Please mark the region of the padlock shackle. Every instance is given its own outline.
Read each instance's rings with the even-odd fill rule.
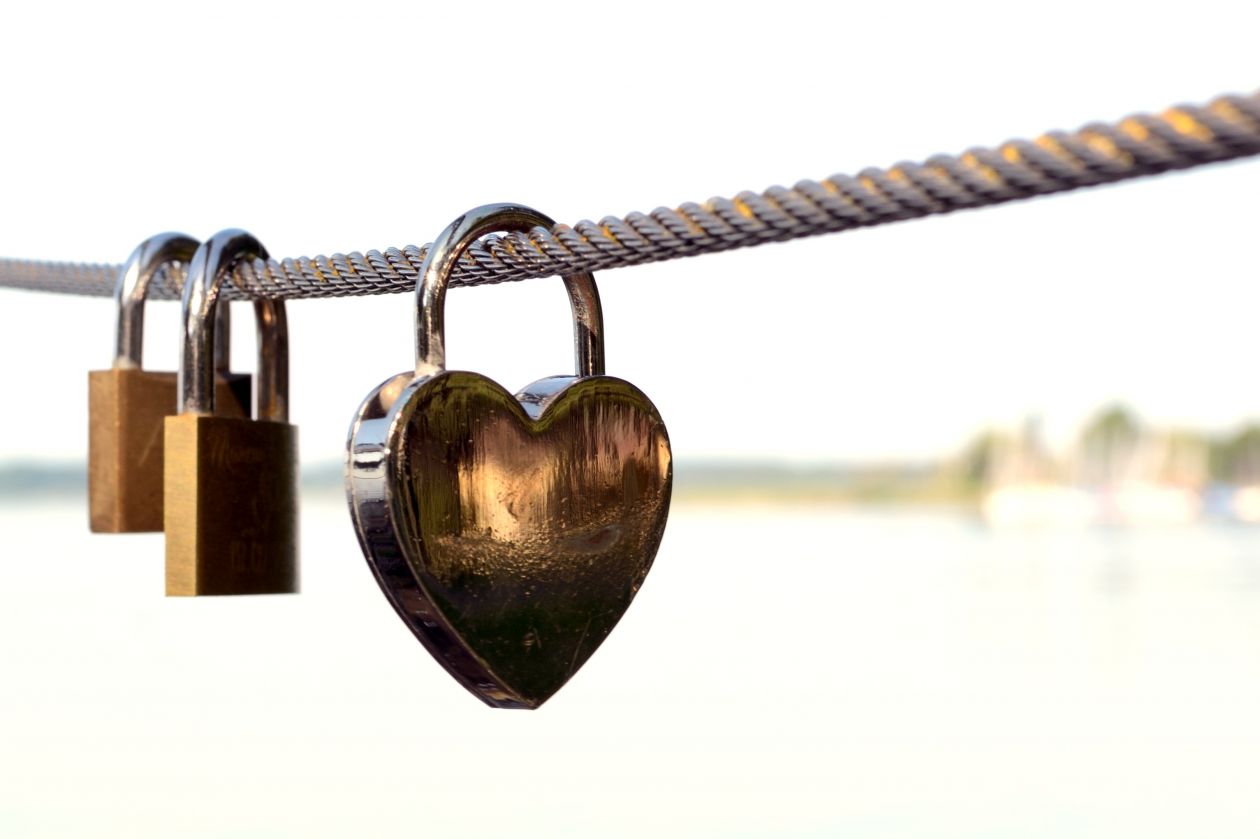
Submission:
[[[259,361],[256,376],[256,410],[258,419],[280,422],[288,422],[289,363],[288,330],[286,308],[281,300],[255,299],[254,306]]]
[[[172,263],[188,264],[201,243],[183,233],[167,232],[150,237],[136,247],[121,270],[114,291],[116,315],[116,338],[114,359],[112,365],[116,369],[142,369],[144,312],[145,302],[151,282],[159,270]],[[216,369],[226,371],[230,354],[230,331],[228,319],[224,318],[216,323]]]
[[[190,260],[182,297],[182,335],[178,385],[178,414],[214,415],[215,409],[215,375],[217,368],[218,325],[227,309],[217,313],[219,290],[224,280],[242,259],[268,259],[267,251],[256,238],[242,230],[230,229],[217,233],[201,245]],[[258,334],[259,362],[255,380],[257,412],[256,419],[283,422],[288,421],[288,341],[287,320],[283,300],[255,299],[254,305]]]
[[[416,376],[432,375],[445,369],[444,302],[451,275],[467,248],[481,237],[494,232],[528,232],[536,227],[551,227],[555,224],[549,217],[527,206],[505,203],[480,206],[465,213],[449,225],[430,246],[423,263],[416,295],[417,312],[416,319]],[[604,345],[602,310],[593,275],[589,270],[562,275],[572,311],[577,376],[584,377],[604,374]]]

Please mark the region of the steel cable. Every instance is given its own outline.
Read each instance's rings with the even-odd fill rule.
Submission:
[[[1049,132],[1031,141],[1013,140],[992,149],[976,148],[957,156],[937,155],[922,163],[903,162],[886,169],[868,168],[853,176],[842,175],[723,198],[640,213],[499,236],[488,236],[467,251],[450,284],[468,286],[545,277],[576,269],[599,270],[696,255],[991,205],[1260,154],[1260,92],[1245,96],[1223,96],[1203,106],[1179,105],[1156,116],[1134,115],[1113,124],[1093,123],[1071,133]],[[240,263],[224,293],[226,299],[336,297],[413,291],[427,246]],[[120,265],[0,259],[0,286],[104,297],[112,294]],[[177,265],[151,285],[150,298],[178,298],[183,276]]]

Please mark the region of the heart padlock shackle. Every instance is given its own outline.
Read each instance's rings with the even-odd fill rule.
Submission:
[[[450,274],[467,248],[485,234],[552,226],[551,219],[527,207],[499,203],[470,211],[444,230],[427,253],[417,291],[417,369],[389,379],[365,398],[352,424],[348,442],[347,496],[364,554],[386,597],[412,632],[457,681],[492,707],[535,708],[548,699],[580,668],[618,622],[649,571],[664,531],[672,482],[670,445],[665,426],[652,402],[631,383],[604,375],[602,314],[593,275],[580,271],[563,277],[574,317],[577,375],[543,378],[513,396],[492,380],[474,373],[445,370],[443,305]]]
[[[216,309],[222,283],[241,259],[266,258],[266,252],[254,237],[240,230],[225,230],[208,239],[197,251],[190,262],[182,299],[182,337],[178,387],[178,414],[165,419],[165,473],[166,589],[168,595],[208,595],[294,593],[298,584],[298,491],[297,428],[288,424],[288,344],[286,315],[282,300],[255,299],[259,362],[255,380],[256,419],[217,416],[214,371]]]
[[[163,422],[177,407],[177,373],[142,370],[144,304],[151,282],[159,271],[176,263],[188,264],[199,244],[195,239],[179,233],[163,233],[146,240],[134,250],[120,273],[115,289],[116,317],[115,357],[111,369],[89,372],[89,463],[88,476],[90,527],[93,532],[150,532],[163,530]],[[228,373],[229,343],[229,318],[223,316],[216,321],[216,385],[218,411],[226,416],[248,417],[251,381],[250,375]]]

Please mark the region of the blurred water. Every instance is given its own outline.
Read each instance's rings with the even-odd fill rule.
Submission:
[[[91,537],[79,506],[34,504],[0,510],[0,836],[306,837],[383,835],[557,837],[969,836],[976,837],[1255,836],[1260,824],[1260,531],[1206,526],[1125,532],[991,533],[957,513],[677,506],[654,570],[622,625],[569,686],[538,712],[491,711],[465,693],[415,643],[385,603],[366,569],[339,499],[307,498],[304,514],[304,593],[297,597],[164,600],[160,536]]]

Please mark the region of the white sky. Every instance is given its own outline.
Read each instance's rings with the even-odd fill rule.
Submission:
[[[642,210],[947,152],[1260,86],[1254,42],[1260,23],[1258,4],[1196,2],[1185,20],[1147,5],[1114,9],[1102,4],[864,4],[584,4],[570,12],[536,4],[302,4],[280,13],[259,4],[30,4],[3,12],[0,255],[121,262],[143,237],[171,228],[202,237],[227,226],[249,228],[279,257],[425,243],[461,211],[490,201],[524,201],[563,221]],[[1152,420],[1222,427],[1260,414],[1260,394],[1250,372],[1260,291],[1253,257],[1260,162],[1246,162],[1017,205],[598,275],[608,331],[608,372],[632,380],[655,400],[670,427],[676,457],[737,456],[822,460],[933,456],[954,450],[979,426],[1040,412],[1060,438],[1103,401],[1123,397]],[[109,301],[0,290],[0,351],[5,354],[0,459],[82,458],[86,444],[86,370],[108,366],[114,317]],[[294,413],[308,462],[340,459],[347,425],[360,399],[383,378],[413,366],[411,297],[290,303]],[[447,302],[450,366],[480,371],[511,388],[570,368],[568,312],[558,280],[454,291]],[[174,304],[155,304],[149,318],[149,364],[172,370],[177,351]],[[251,367],[252,333],[243,307],[237,316],[237,367]]]

